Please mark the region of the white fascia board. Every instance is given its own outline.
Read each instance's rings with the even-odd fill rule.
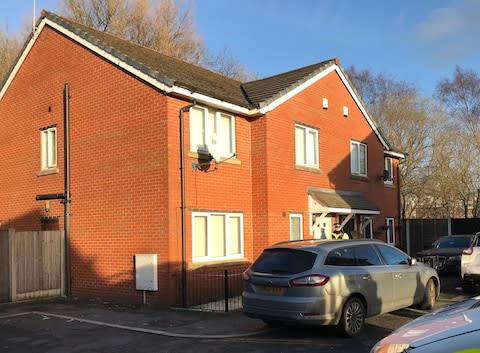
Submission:
[[[384,154],[389,156],[401,159],[405,159],[405,155],[397,152],[389,151],[384,151]]]
[[[342,71],[338,65],[335,64],[330,66],[323,71],[306,81],[302,84],[297,87],[279,98],[266,106],[260,109],[260,113],[265,114],[269,112],[277,107],[319,80],[323,78],[332,72],[336,71],[342,81],[350,94],[366,119],[369,124],[385,148],[388,149],[390,148],[387,143],[382,136],[373,122],[368,113],[348,81]]]
[[[33,34],[30,40],[21,54],[16,63],[12,71],[9,75],[5,83],[0,92],[0,100],[2,99],[11,83],[25,60],[39,35],[41,31],[45,25],[45,21],[42,21],[35,32]]]
[[[253,116],[261,114],[258,109],[250,109],[243,107],[201,94],[200,93],[192,92],[187,89],[177,86],[172,86],[172,92],[182,96],[184,96],[196,101],[198,103],[203,103],[210,106],[228,111],[234,113],[236,113],[248,116]]]
[[[72,32],[46,18],[44,18],[40,23],[37,29],[22,54],[8,78],[0,94],[0,100],[2,98],[25,59],[42,31],[45,27],[47,25],[51,27],[85,47],[111,62],[161,90],[168,93],[172,92],[172,88],[141,72],[141,71],[122,61],[105,51],[94,45]]]
[[[260,109],[260,113],[265,114],[271,111],[288,100],[324,77],[335,70],[336,65],[333,65],[311,78],[306,81],[294,89],[277,99],[271,103]]]
[[[387,149],[391,149],[380,133],[378,129],[369,115],[359,98],[356,94],[352,87],[340,68],[335,64],[335,69],[344,84],[352,97],[364,116],[371,127],[372,128],[384,147]]]
[[[328,209],[329,213],[346,214],[366,214],[373,215],[380,214],[380,211],[372,210],[351,209],[344,208],[330,208]]]
[[[0,94],[0,100],[12,80],[34,43],[45,26],[48,25],[63,34],[102,57],[125,70],[144,81],[161,90],[167,93],[175,93],[193,100],[220,108],[231,112],[249,116],[260,115],[258,109],[249,109],[198,93],[192,92],[184,88],[175,85],[170,87],[149,76],[125,62],[119,59],[65,28],[46,18],[40,22],[38,29],[22,55],[10,77]]]
[[[144,81],[165,92],[169,94],[172,90],[172,88],[145,74],[139,70],[126,63],[98,47],[92,44],[88,41],[52,21],[48,19],[44,19],[45,23],[83,46],[94,52],[100,56],[138,77]]]

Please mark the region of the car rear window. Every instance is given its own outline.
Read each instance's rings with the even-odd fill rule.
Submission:
[[[252,270],[255,272],[277,274],[294,274],[306,271],[312,268],[316,260],[317,254],[307,251],[292,249],[266,249],[252,266]]]
[[[470,245],[472,237],[444,237],[446,238],[439,239],[435,247],[438,248],[468,248]]]

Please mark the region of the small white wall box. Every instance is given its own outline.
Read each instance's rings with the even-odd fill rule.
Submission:
[[[349,113],[349,111],[348,106],[343,106],[343,115],[344,117],[348,117]]]
[[[328,107],[329,103],[327,98],[323,98],[323,107],[324,109],[328,109]]]
[[[151,291],[158,291],[158,281],[157,258],[157,254],[136,254],[135,257],[136,286],[136,290]]]

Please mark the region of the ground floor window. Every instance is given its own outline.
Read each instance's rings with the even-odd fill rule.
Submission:
[[[302,225],[303,227],[303,221],[302,214],[299,214],[293,213],[291,214],[290,215],[290,240],[299,240],[303,239],[303,230]]]
[[[386,218],[386,235],[387,243],[390,244],[395,244],[395,233],[394,218]]]
[[[203,261],[243,257],[243,215],[239,213],[205,212],[196,212],[192,214],[192,243],[193,247],[192,252],[193,261]]]

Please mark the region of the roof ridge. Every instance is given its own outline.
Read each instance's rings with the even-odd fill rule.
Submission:
[[[290,74],[313,67],[323,64],[325,65],[330,62],[336,63],[335,58],[334,59],[330,59],[319,62],[305,66],[294,69],[284,72],[279,73],[271,76],[266,77],[256,80],[245,82],[243,84],[257,83],[258,82],[271,79],[277,78],[277,77],[286,75]]]

